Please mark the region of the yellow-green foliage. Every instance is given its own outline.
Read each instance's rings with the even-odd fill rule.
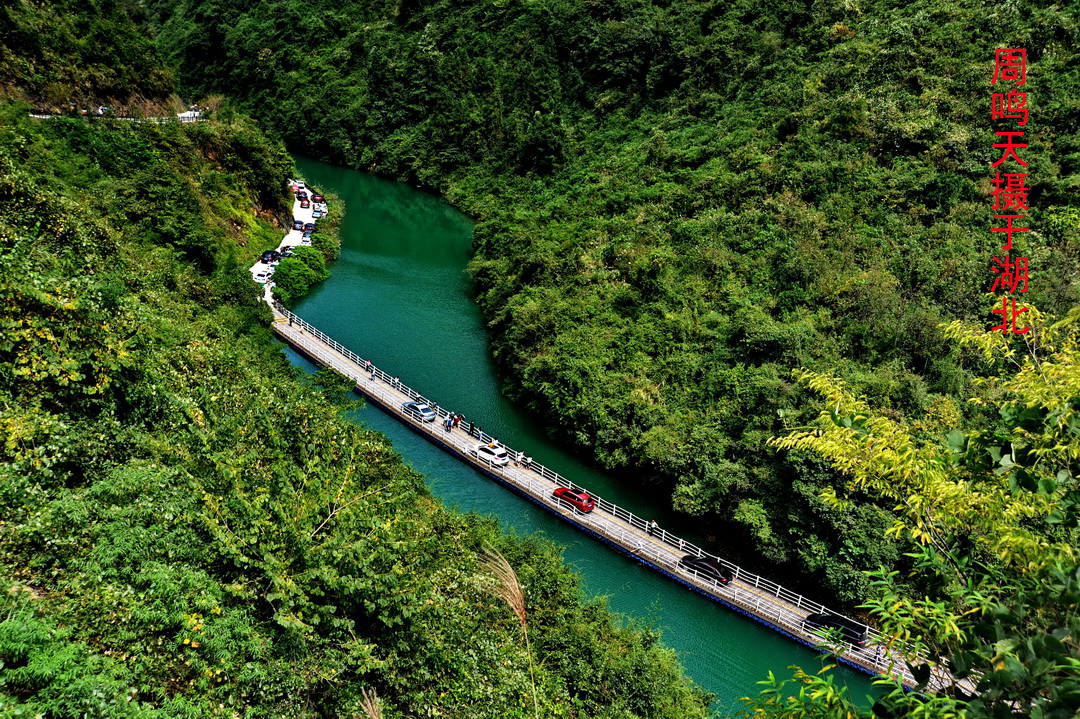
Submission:
[[[895,685],[884,697],[877,716],[1000,716],[1022,706],[1034,716],[1071,716],[1080,709],[1080,650],[1072,639],[1080,630],[1080,573],[1076,553],[1080,519],[1080,309],[1055,322],[1032,307],[1030,334],[1007,341],[999,334],[957,322],[944,329],[947,337],[976,348],[1004,371],[979,382],[987,391],[971,400],[998,408],[1001,422],[988,429],[963,432],[941,422],[957,413],[945,411],[921,423],[908,423],[884,416],[834,378],[802,370],[797,379],[823,398],[826,408],[813,425],[772,441],[778,448],[807,451],[824,458],[851,480],[847,491],[884,499],[895,506],[899,518],[889,532],[908,543],[923,596],[913,596],[897,572],[883,568],[872,575],[876,594],[866,604],[892,645],[909,656],[915,676],[925,683],[933,666],[949,689],[930,699],[908,694]],[[797,699],[786,699],[780,681],[749,704],[756,715],[790,717],[860,714],[829,680],[800,673],[793,679],[804,686]],[[829,491],[824,497],[831,505],[848,501]]]

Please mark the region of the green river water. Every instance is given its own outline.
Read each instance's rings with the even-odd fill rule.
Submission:
[[[469,297],[469,280],[464,270],[471,251],[471,222],[441,199],[408,186],[297,156],[296,163],[302,177],[319,189],[337,194],[345,204],[341,259],[332,266],[332,277],[295,308],[300,316],[440,405],[479,423],[484,430],[600,495],[691,540],[697,538],[681,531],[678,517],[665,509],[668,502],[599,472],[550,440],[541,424],[504,398],[489,355],[482,316]],[[684,588],[580,532],[441,451],[380,410],[368,406],[356,414],[356,420],[390,437],[406,462],[427,476],[429,487],[445,504],[496,516],[507,530],[520,533],[539,532],[566,548],[565,559],[583,575],[586,592],[607,596],[614,611],[646,620],[662,630],[664,642],[675,649],[691,678],[718,696],[716,709],[724,713],[738,711],[740,697],[758,693],[757,683],[771,672],[788,678],[795,663],[812,672],[822,665],[816,652]],[[875,693],[868,676],[844,667],[839,673],[856,699]],[[286,349],[294,363],[310,368],[308,362]],[[768,576],[768,568],[746,567]]]

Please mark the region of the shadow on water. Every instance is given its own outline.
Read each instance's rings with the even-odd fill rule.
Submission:
[[[595,470],[549,439],[543,426],[501,395],[479,310],[469,299],[469,280],[464,271],[471,251],[471,222],[438,197],[363,173],[297,157],[300,174],[317,188],[340,196],[347,207],[341,230],[343,243],[341,259],[332,266],[332,277],[299,304],[295,311],[320,329],[441,405],[479,423],[484,430],[604,497],[676,531],[678,524],[666,501]],[[691,678],[718,696],[717,711],[736,712],[740,697],[755,694],[769,670],[781,677],[790,676],[789,666],[797,664],[812,672],[821,667],[817,653],[690,591],[588,537],[439,450],[378,409],[366,407],[357,414],[357,421],[388,436],[409,464],[426,475],[433,493],[449,506],[496,515],[504,527],[519,533],[540,532],[566,548],[565,559],[583,575],[586,592],[607,596],[612,610],[647,620],[663,631],[663,641],[677,651]],[[846,667],[839,672],[854,697],[877,694],[868,677]],[[292,362],[311,369],[305,360],[286,349]]]

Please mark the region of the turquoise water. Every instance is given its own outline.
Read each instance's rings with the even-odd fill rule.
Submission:
[[[696,538],[680,529],[678,517],[666,509],[667,501],[599,472],[548,438],[544,427],[504,398],[489,355],[483,318],[469,297],[469,281],[464,269],[471,252],[471,222],[440,199],[411,187],[300,157],[295,159],[302,176],[319,189],[336,193],[345,203],[342,256],[332,267],[333,276],[296,307],[297,314],[438,404],[479,423],[484,430],[602,496],[692,540]],[[815,652],[680,586],[581,533],[441,451],[377,409],[364,408],[356,420],[389,436],[408,463],[427,476],[431,491],[447,505],[495,515],[506,529],[520,533],[539,532],[566,548],[565,559],[582,574],[587,592],[608,597],[612,610],[648,621],[662,630],[664,643],[675,649],[692,679],[719,696],[715,708],[724,713],[738,711],[740,697],[756,694],[769,671],[786,678],[793,663],[814,672],[822,662]],[[855,698],[874,693],[869,676],[844,668],[840,673]],[[768,567],[747,567],[769,576]],[[308,365],[290,352],[294,363]]]

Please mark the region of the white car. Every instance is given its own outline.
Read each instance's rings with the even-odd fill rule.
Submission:
[[[254,275],[254,280],[261,284],[265,284],[269,279],[268,275],[266,271],[260,271]]]
[[[313,203],[311,209],[314,211],[319,211],[324,212],[328,211],[328,207],[326,203]]]
[[[506,466],[509,462],[509,457],[506,449],[498,445],[492,444],[477,444],[470,450],[470,454],[484,462],[492,466],[499,467]]]
[[[311,239],[309,238],[302,238],[301,240],[301,244],[305,246],[311,246],[312,244]]]
[[[326,211],[320,210],[313,210],[312,215],[313,219],[318,219],[326,216]]]

